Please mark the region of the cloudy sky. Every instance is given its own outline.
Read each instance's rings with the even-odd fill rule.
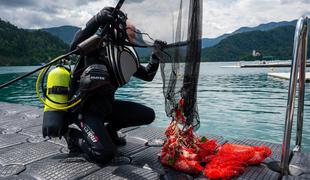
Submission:
[[[289,21],[295,19],[305,14],[310,16],[310,0],[203,0],[204,6],[203,33],[204,37],[215,37],[225,33],[231,32],[243,26],[254,26],[273,21]],[[116,4],[115,0],[0,0],[0,18],[8,21],[22,28],[42,28],[65,25],[72,25],[82,27],[87,21],[90,18],[103,7],[108,5],[112,6]],[[128,15],[137,24],[143,27],[147,31],[151,31],[155,29],[162,32],[165,30],[170,32],[168,26],[172,26],[170,22],[175,18],[177,6],[175,2],[178,0],[126,0],[124,8],[129,10]],[[168,12],[175,12],[170,14]]]

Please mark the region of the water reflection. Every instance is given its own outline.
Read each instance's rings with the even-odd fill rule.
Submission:
[[[278,143],[282,141],[288,85],[288,81],[271,78],[267,76],[268,69],[248,69],[220,68],[220,66],[233,64],[235,63],[202,63],[198,91],[198,100],[201,123],[201,127],[198,133],[209,133],[222,135],[227,138],[250,138],[270,141]],[[156,120],[151,126],[165,127],[170,123],[170,119],[165,116],[164,100],[162,93],[162,81],[159,72],[153,82],[144,82],[136,78],[132,78],[130,83],[117,91],[116,98],[142,103],[155,109],[156,113]],[[32,76],[9,87],[1,90],[0,101],[29,104],[37,106],[41,106],[35,94],[35,80],[36,76]],[[306,84],[305,105],[304,116],[305,120],[304,128],[303,143],[306,150],[310,151],[310,112],[310,84]],[[0,84],[17,76],[22,72],[28,72],[36,67],[2,67],[0,70]],[[286,68],[272,70],[276,72],[290,71]],[[296,136],[293,134],[292,139]]]

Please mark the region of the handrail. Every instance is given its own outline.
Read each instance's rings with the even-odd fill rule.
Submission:
[[[293,59],[292,61],[290,79],[289,85],[287,106],[286,113],[284,134],[283,139],[282,148],[282,152],[280,166],[281,174],[285,176],[289,173],[290,150],[290,146],[292,127],[293,123],[294,107],[298,77],[298,65],[299,67],[299,85],[298,108],[297,125],[296,142],[296,146],[294,150],[300,151],[301,147],[302,132],[303,124],[304,99],[305,87],[305,73],[307,54],[308,25],[308,17],[304,16],[298,20],[296,27],[294,39]]]
[[[301,38],[302,40],[300,58],[301,58],[299,62],[300,63],[299,68],[299,84],[298,103],[297,122],[296,141],[294,151],[297,152],[301,151],[302,134],[303,126],[304,105],[305,87],[306,73],[307,55],[308,35],[308,19],[309,18],[305,17],[304,26],[303,25],[304,29],[302,32],[303,33]]]

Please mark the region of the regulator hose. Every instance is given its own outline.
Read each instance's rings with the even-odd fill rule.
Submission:
[[[76,102],[69,101],[67,102],[71,104],[67,105],[69,106],[59,107],[48,105],[45,101],[45,99],[41,96],[40,91],[40,81],[42,77],[42,76],[46,70],[48,70],[52,64],[50,66],[43,68],[39,74],[39,75],[36,82],[36,93],[40,101],[46,106],[53,109],[60,110],[66,110],[71,108],[77,105],[81,102],[81,98],[78,98],[74,101]],[[56,104],[62,104],[64,103],[60,103],[54,102]],[[47,93],[46,96],[47,97],[48,97]]]
[[[73,99],[69,101],[64,103],[58,102],[55,101],[50,98],[47,94],[46,88],[45,90],[44,87],[44,83],[47,72],[48,72],[52,65],[47,67],[43,70],[42,69],[43,73],[42,71],[43,74],[41,79],[40,77],[41,81],[41,87],[43,95],[43,98],[45,98],[52,102],[53,103],[62,105],[67,104],[71,104],[77,100],[77,98],[80,98],[79,97],[79,95],[75,96],[78,97],[76,98]]]

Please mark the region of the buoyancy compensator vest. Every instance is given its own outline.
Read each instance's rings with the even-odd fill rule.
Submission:
[[[116,45],[112,43],[108,42],[106,46],[107,61],[110,72],[112,72],[115,78],[118,87],[120,87],[126,84],[138,69],[140,65],[139,57],[138,56],[134,48],[129,46],[124,46]]]

